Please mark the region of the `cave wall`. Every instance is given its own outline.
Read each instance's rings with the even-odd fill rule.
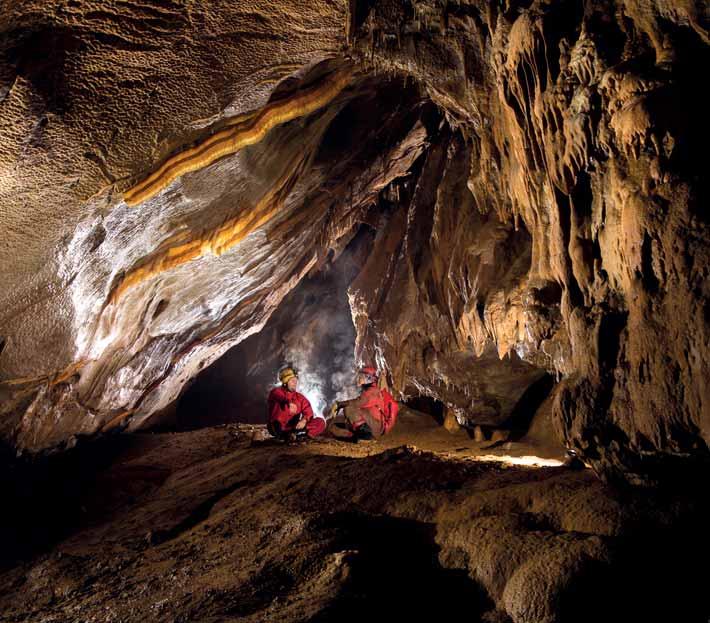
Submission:
[[[376,247],[350,290],[351,307],[358,334],[357,357],[363,361],[370,361],[389,371],[392,383],[406,395],[427,395],[440,401],[455,413],[461,423],[504,425],[527,387],[545,375],[545,369],[554,367],[553,361],[527,355],[530,328],[520,321],[524,308],[522,293],[530,266],[531,242],[528,232],[501,221],[495,213],[482,213],[466,184],[470,158],[469,149],[460,133],[445,130],[433,142],[415,179],[407,180],[392,189],[393,208],[380,217]]]
[[[18,447],[37,450],[60,444],[76,434],[91,434],[121,426],[139,427],[178,396],[186,381],[230,348],[261,328],[287,293],[332,251],[342,250],[363,221],[377,229],[377,244],[349,293],[360,359],[376,359],[400,393],[419,391],[458,407],[468,419],[504,420],[509,401],[547,371],[559,378],[552,414],[559,435],[605,474],[620,474],[633,482],[653,482],[657,466],[707,457],[710,422],[708,387],[708,226],[704,169],[708,122],[696,71],[708,61],[707,5],[689,0],[543,1],[264,3],[86,2],[27,2],[3,8],[0,17],[0,214],[2,222],[0,316],[0,434]],[[155,192],[137,201],[135,191],[153,173]]]
[[[374,83],[366,76],[313,113],[277,127],[256,144],[180,179],[165,192],[138,206],[129,206],[116,189],[132,187],[133,178],[86,202],[79,222],[67,225],[65,238],[49,251],[56,254],[47,270],[50,279],[35,301],[30,283],[6,292],[4,327],[7,338],[2,355],[2,433],[21,448],[37,450],[64,443],[77,434],[92,434],[125,426],[138,428],[178,398],[184,383],[234,345],[260,329],[285,296],[310,270],[324,261],[331,247],[343,248],[380,189],[405,172],[423,150],[427,132],[409,106],[399,115],[386,97],[378,97],[378,85],[400,98],[416,91],[386,77]],[[283,108],[305,90],[327,88],[344,64],[323,62],[279,85],[275,96]],[[374,121],[349,133],[343,151],[336,144],[338,123],[352,123],[356,111],[365,106],[392,118],[388,125],[373,128]],[[27,296],[31,309],[23,309],[12,297]],[[363,99],[366,103],[350,107],[349,102]],[[219,122],[207,136],[218,134]]]
[[[469,339],[479,354],[491,340],[501,354],[513,351],[562,377],[553,410],[558,434],[606,473],[623,473],[628,480],[647,483],[660,475],[653,466],[692,456],[706,457],[710,429],[710,403],[705,379],[708,373],[708,250],[707,187],[702,173],[707,126],[704,103],[695,90],[694,66],[708,62],[707,7],[699,3],[633,2],[510,2],[503,8],[490,3],[383,3],[376,3],[360,26],[360,47],[376,66],[415,75],[464,136],[468,154],[451,155],[437,188],[425,187],[429,195],[436,193],[434,224],[443,212],[440,204],[454,201],[458,209],[447,218],[461,218],[462,192],[453,190],[446,174],[465,179],[476,206],[489,220],[495,213],[505,227],[529,231],[532,246],[529,268],[515,286],[513,273],[501,292],[487,291],[489,280],[472,278],[473,288],[462,286],[459,274],[475,276],[482,263],[470,249],[480,249],[481,225],[468,234],[470,246],[449,231],[442,246],[435,227],[429,241],[422,242],[406,230],[403,252],[391,270],[395,285],[421,313],[390,320],[382,332],[365,338],[360,347],[396,356],[385,358],[395,379],[425,378]],[[412,337],[413,327],[426,326],[435,300],[443,301],[442,328]],[[454,249],[453,270],[436,272],[438,262]],[[372,300],[373,285],[363,283],[359,301]],[[421,208],[412,207],[407,225]]]
[[[115,283],[177,239],[199,241],[230,219],[248,215],[262,202],[270,205],[269,191],[293,185],[294,174],[313,156],[314,144],[328,121],[316,122],[311,142],[308,129],[268,139],[284,158],[253,150],[218,165],[221,175],[193,176],[191,190],[173,187],[172,196],[129,210],[120,194],[140,175],[177,148],[239,113],[265,105],[284,76],[297,83],[301,74],[340,51],[344,40],[345,4],[302,6],[298,3],[263,6],[251,12],[247,6],[174,2],[41,2],[3,4],[1,17],[0,88],[1,168],[0,199],[3,242],[0,254],[4,286],[0,298],[4,347],[0,363],[3,434],[22,447],[41,448],[60,443],[75,433],[93,433],[122,422],[144,402],[146,413],[162,406],[177,394],[147,397],[192,374],[230,344],[208,344],[206,338],[231,322],[257,327],[312,260],[300,234],[302,253],[291,254],[280,245],[273,255],[263,232],[247,243],[243,257],[207,256],[176,270],[166,283],[159,281],[116,304],[108,302]],[[265,287],[258,293],[247,286],[253,274]],[[283,264],[270,281],[273,268],[259,259]],[[201,274],[201,283],[189,285],[194,274]],[[233,277],[240,272],[247,278],[241,283]],[[262,304],[269,293],[273,303]]]

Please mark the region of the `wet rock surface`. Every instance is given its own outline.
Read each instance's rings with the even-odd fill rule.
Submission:
[[[503,451],[488,449],[462,432],[452,435],[423,414],[405,410],[393,435],[380,442],[354,445],[326,439],[292,447],[261,439],[261,426],[231,425],[183,433],[115,436],[99,448],[80,445],[44,474],[46,489],[55,491],[57,507],[49,494],[36,499],[15,545],[34,545],[35,549],[16,549],[14,562],[0,570],[0,610],[4,621],[334,621],[407,617],[416,620],[446,616],[521,623],[612,620],[703,621],[710,611],[696,566],[708,557],[707,508],[678,490],[662,498],[612,491],[588,470],[574,471],[559,467],[522,467],[476,460],[482,453],[514,456],[539,452],[533,445],[516,444]]]
[[[695,70],[709,61],[707,10],[703,2],[609,2],[357,2],[238,4],[162,2],[26,2],[2,8],[0,48],[0,214],[2,223],[0,317],[0,434],[16,448],[36,451],[125,426],[137,430],[178,397],[186,382],[230,348],[260,329],[296,283],[343,249],[364,222],[377,231],[372,253],[349,291],[359,358],[376,360],[402,397],[421,392],[443,402],[468,424],[507,425],[526,389],[549,372],[558,379],[551,418],[558,436],[608,478],[649,485],[707,463],[710,426],[708,387],[708,242],[706,161],[707,117]],[[131,189],[181,155],[201,165],[135,206]],[[224,141],[224,157],[199,161]]]

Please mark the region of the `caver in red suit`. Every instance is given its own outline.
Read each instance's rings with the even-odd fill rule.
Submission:
[[[323,433],[326,427],[326,420],[322,415],[314,413],[308,399],[303,395],[295,390],[296,373],[289,367],[280,372],[282,386],[274,388],[269,394],[267,403],[268,415],[268,421],[267,428],[272,435],[279,437],[303,431],[307,436],[313,438]],[[298,428],[300,420],[305,420],[305,427]]]
[[[359,397],[343,403],[337,403],[343,409],[348,428],[355,433],[362,430],[368,430],[375,437],[381,436],[389,432],[394,427],[398,412],[398,404],[387,390],[377,386],[377,371],[372,367],[368,366],[361,369],[359,375],[359,382],[361,386],[361,393]]]

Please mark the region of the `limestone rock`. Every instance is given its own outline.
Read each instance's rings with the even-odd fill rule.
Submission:
[[[0,49],[0,271],[0,435],[19,449],[59,447],[75,434],[89,435],[126,426],[138,429],[177,398],[188,380],[233,346],[259,330],[296,284],[341,251],[363,224],[374,230],[375,245],[348,292],[359,360],[376,360],[399,396],[428,395],[462,414],[471,426],[507,427],[532,385],[549,373],[559,380],[551,415],[556,432],[603,476],[639,484],[655,484],[668,475],[709,462],[710,234],[705,212],[707,124],[706,100],[699,96],[697,69],[710,61],[706,10],[702,2],[531,0],[511,3],[365,2],[258,3],[245,12],[241,3],[133,2],[41,2],[32,0],[2,7]],[[143,201],[130,191],[152,176],[171,182]]]
[[[509,436],[509,431],[502,429],[496,429],[492,431],[490,439],[494,443],[506,441]]]
[[[461,426],[458,421],[455,414],[451,409],[446,409],[443,422],[443,426],[448,432],[453,433],[459,432],[461,430]]]

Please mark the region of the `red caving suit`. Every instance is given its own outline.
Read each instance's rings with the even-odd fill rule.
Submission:
[[[365,388],[359,397],[345,414],[350,423],[351,429],[355,430],[364,424],[368,424],[374,435],[379,436],[386,434],[394,427],[398,412],[398,404],[387,390],[378,388],[375,384]]]
[[[321,414],[314,414],[311,406],[307,398],[298,392],[293,392],[282,386],[273,389],[269,394],[267,403],[268,415],[268,429],[274,436],[281,432],[292,432],[302,415],[306,420],[306,430],[309,437],[315,437],[323,433],[326,427],[326,420]],[[295,403],[299,411],[294,415],[290,412],[289,403]]]

